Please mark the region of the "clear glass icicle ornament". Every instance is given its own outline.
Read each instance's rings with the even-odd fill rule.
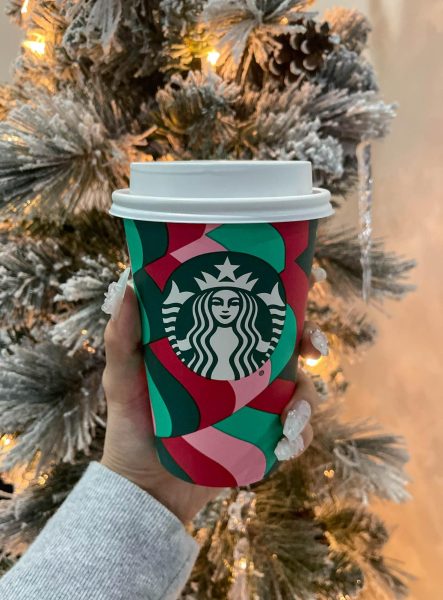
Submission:
[[[373,225],[372,220],[373,190],[372,166],[371,157],[371,144],[367,141],[362,141],[357,148],[358,172],[359,185],[358,188],[358,197],[360,229],[359,238],[361,249],[362,281],[362,297],[365,302],[369,302],[371,294],[372,269],[371,262],[372,238]]]

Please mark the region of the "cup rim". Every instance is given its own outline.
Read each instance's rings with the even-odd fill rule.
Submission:
[[[128,219],[146,221],[186,223],[262,223],[312,220],[330,216],[335,212],[330,202],[331,195],[329,191],[322,188],[313,188],[311,194],[288,196],[273,196],[229,198],[223,197],[214,197],[210,198],[202,197],[195,198],[183,197],[160,197],[132,194],[129,188],[113,191],[112,197],[113,202],[109,213],[114,216]]]

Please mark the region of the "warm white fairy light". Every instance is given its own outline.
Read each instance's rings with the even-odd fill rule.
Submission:
[[[312,358],[307,358],[305,361],[307,366],[312,367],[316,367],[321,360],[321,357],[316,359]]]
[[[216,65],[220,57],[220,52],[219,52],[215,49],[208,52],[207,57],[208,62],[213,66],[217,66]]]
[[[43,35],[35,33],[33,33],[31,39],[26,39],[23,43],[23,47],[24,47],[39,55],[43,55],[45,52],[45,39]]]
[[[0,445],[4,447],[5,447],[9,446],[12,442],[13,437],[6,434],[0,438]]]

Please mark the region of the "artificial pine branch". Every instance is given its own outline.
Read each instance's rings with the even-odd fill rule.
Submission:
[[[341,7],[335,7],[326,11],[322,18],[329,23],[333,31],[339,35],[342,44],[350,50],[355,52],[360,53],[366,48],[368,41],[368,37],[371,30],[371,26],[366,16],[358,10]]]
[[[31,342],[36,343],[41,332],[40,326],[36,325],[29,327],[22,322],[18,324],[8,324],[4,327],[0,328],[0,356],[9,356],[11,353],[11,348],[17,346],[23,341],[27,343]]]
[[[53,301],[72,304],[65,312],[61,312],[58,323],[53,327],[50,335],[53,342],[64,346],[74,351],[82,347],[99,349],[103,347],[103,336],[107,320],[101,309],[105,292],[111,282],[118,278],[116,265],[110,263],[103,257],[99,256],[98,258],[84,257],[82,268],[60,286],[60,292]]]
[[[23,5],[22,0],[7,0],[6,5],[4,10],[6,15],[15,23],[19,25],[22,23],[22,7]]]
[[[333,89],[341,89],[346,90],[352,93],[359,92],[378,92],[378,85],[376,75],[371,64],[360,57],[356,53],[344,47],[340,46],[327,56],[323,64],[312,80],[319,83],[325,91],[329,91]]]
[[[121,220],[114,218],[107,213],[96,209],[69,215],[67,219],[61,223],[56,223],[43,217],[37,217],[33,219],[11,224],[11,233],[16,236],[23,231],[33,238],[44,241],[50,237],[63,247],[65,252],[69,251],[77,259],[76,263],[78,268],[84,255],[93,257],[104,256],[108,261],[117,263],[121,262],[126,266],[128,257],[125,245],[124,229]]]
[[[391,123],[396,113],[396,104],[387,104],[380,100],[373,91],[348,93],[350,92],[345,90],[331,90],[327,92],[318,87],[316,91],[312,96],[309,103],[303,109],[313,117],[321,120],[321,130],[324,134],[339,137],[344,144],[357,144],[362,140],[371,140],[386,136]],[[352,148],[351,153],[355,155],[355,148]]]
[[[96,207],[104,208],[108,205],[111,191],[117,187],[124,187],[127,182],[129,164],[138,154],[137,147],[144,144],[148,132],[132,133],[125,128],[125,122],[120,110],[115,103],[106,101],[103,92],[95,88],[93,96],[85,87],[81,90],[67,90],[52,97],[43,90],[34,90],[27,103],[19,105],[8,114],[6,121],[0,123],[0,200],[10,215],[21,214],[26,206],[26,217],[46,213],[54,221],[65,218],[71,211]]]
[[[0,321],[9,327],[20,327],[20,320],[26,319],[29,326],[50,321],[55,314],[57,324],[50,334],[53,340],[76,350],[89,340],[89,344],[98,347],[102,346],[105,321],[101,308],[104,293],[109,284],[128,263],[121,223],[98,211],[91,211],[70,218],[58,227],[50,222],[38,220],[12,225],[0,233]],[[89,332],[87,337],[81,334],[86,328]],[[28,232],[23,236],[23,227]]]
[[[9,555],[2,552],[0,552],[0,578],[14,565],[15,561],[14,559],[9,556]]]
[[[158,20],[159,8],[159,1],[137,0],[133,2],[125,2],[121,0],[92,0],[88,2],[78,2],[74,0],[62,0],[61,5],[61,12],[68,23],[62,42],[63,47],[72,61],[79,61],[85,65],[90,64],[95,72],[108,81],[112,87],[135,78],[149,76],[159,68],[162,59],[161,50],[162,40],[161,27]]]
[[[244,142],[256,158],[261,159],[286,160],[310,160],[316,172],[326,174],[332,179],[339,179],[343,177],[343,149],[339,140],[331,136],[323,135],[321,131],[321,120],[316,118],[312,119],[309,104],[319,91],[311,84],[300,85],[295,83],[283,92],[271,86],[267,86],[258,94],[251,92],[244,97],[244,103],[256,108],[243,132]]]
[[[360,261],[361,251],[357,232],[351,228],[341,231],[332,231],[320,232],[316,252],[316,258],[321,266],[327,270],[329,283],[334,293],[339,293],[344,299],[361,295],[362,266]],[[395,253],[384,250],[382,240],[373,240],[371,252],[372,278],[371,288],[373,301],[380,301],[383,297],[398,300],[416,288],[405,281],[411,271],[415,266],[415,261],[399,257]]]
[[[374,583],[380,584],[389,595],[399,600],[405,598],[408,594],[408,584],[410,577],[393,561],[383,558],[383,550],[389,539],[389,534],[384,523],[377,515],[369,513],[363,506],[328,502],[321,506],[317,516],[326,529],[333,546],[340,549],[349,555],[360,564],[365,574],[365,582],[363,598],[371,590],[376,593],[373,587]],[[368,599],[374,597],[369,594]]]
[[[409,479],[404,470],[409,457],[404,445],[404,440],[399,436],[381,433],[379,427],[372,422],[346,423],[339,417],[337,405],[326,407],[315,415],[313,421],[315,436],[312,446],[302,459],[313,474],[317,474],[315,493],[319,496],[328,495],[332,489],[337,496],[353,498],[366,504],[370,497],[376,496],[382,499],[397,502],[406,502],[410,496],[406,489]]]
[[[160,9],[162,16],[162,30],[164,38],[162,49],[163,56],[162,69],[167,72],[179,71],[184,72],[200,68],[202,64],[201,59],[205,58],[207,54],[211,49],[210,33],[206,31],[198,20],[206,0],[200,0],[196,2],[192,0],[160,0]]]
[[[4,244],[0,242],[0,322],[4,321],[11,327],[13,318],[17,321],[25,319],[31,322],[46,318],[53,307],[53,298],[58,288],[72,267],[73,257],[61,246],[54,240],[41,241],[25,237],[19,238],[13,237]]]
[[[384,558],[379,556],[368,561],[368,567],[370,567],[367,580],[368,595],[365,596],[366,600],[372,600],[375,598],[379,598],[381,594],[386,598],[395,598],[395,600],[402,600],[408,597],[410,591],[408,586],[413,579],[409,573],[405,572],[404,568],[396,561]]]
[[[13,105],[14,101],[13,96],[13,90],[11,86],[6,84],[2,84],[4,85],[0,85],[0,121],[4,120],[11,109]]]
[[[334,336],[334,352],[340,350],[353,356],[356,350],[362,351],[364,348],[373,344],[375,340],[376,330],[372,324],[368,322],[366,315],[361,315],[354,311],[345,312],[343,304],[339,303],[339,309],[326,300],[319,299],[318,301],[310,300],[307,307],[307,317],[318,325],[324,333],[330,336]]]
[[[208,29],[217,39],[217,46],[221,54],[220,61],[222,75],[229,79],[235,78],[240,72],[240,77],[248,71],[253,58],[258,65],[264,65],[268,58],[270,51],[278,46],[274,36],[290,30],[291,23],[301,18],[303,9],[311,4],[313,0],[234,0],[230,2],[223,0],[209,0],[202,14],[202,19]]]
[[[2,433],[16,433],[16,443],[9,452],[3,451],[1,458],[1,468],[5,471],[19,464],[30,463],[37,455],[37,473],[54,461],[73,462],[76,450],[87,452],[93,438],[97,416],[104,411],[104,403],[101,382],[101,372],[103,358],[85,351],[69,356],[66,349],[48,342],[33,344],[22,341],[21,346],[11,347],[9,353],[0,358],[0,420]]]
[[[173,152],[177,156],[187,156],[197,158],[220,158],[233,149],[238,133],[234,108],[239,99],[239,91],[236,85],[226,83],[217,76],[206,76],[198,72],[189,72],[185,78],[175,73],[168,84],[161,90],[156,95],[161,121],[161,130],[167,138]]]
[[[21,45],[20,53],[14,64],[13,79],[14,84],[18,89],[23,88],[24,101],[26,101],[26,88],[42,88],[53,94],[69,82],[74,81],[79,73],[79,65],[71,62],[61,46],[63,32],[67,25],[60,12],[58,4],[52,0],[28,0],[26,14],[20,14],[20,25],[26,32],[26,42],[33,41],[39,41],[44,43],[44,58],[25,43]]]
[[[346,159],[350,157],[354,162],[357,143],[362,139],[373,139],[386,134],[390,123],[394,115],[394,106],[384,104],[372,91],[351,93],[342,89],[332,89],[326,92],[323,85],[298,81],[282,91],[271,85],[266,85],[259,94],[251,90],[244,95],[244,104],[256,107],[243,130],[243,144],[248,147],[254,157],[260,159],[289,160],[310,160],[313,164],[316,185],[326,185],[334,190],[342,190],[349,175],[349,186],[354,183],[355,172],[348,171]]]

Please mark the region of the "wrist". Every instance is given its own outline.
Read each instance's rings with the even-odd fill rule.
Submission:
[[[184,525],[188,524],[203,506],[197,506],[186,503],[185,505],[167,490],[156,487],[143,487],[142,489],[160,503],[178,518]]]
[[[182,481],[167,473],[163,474],[159,477],[154,473],[143,470],[129,469],[118,464],[107,458],[105,454],[100,462],[103,465],[131,482],[140,488],[162,504],[180,520],[185,525],[190,522],[199,511],[210,500],[215,497],[217,493],[217,489],[209,489]]]

